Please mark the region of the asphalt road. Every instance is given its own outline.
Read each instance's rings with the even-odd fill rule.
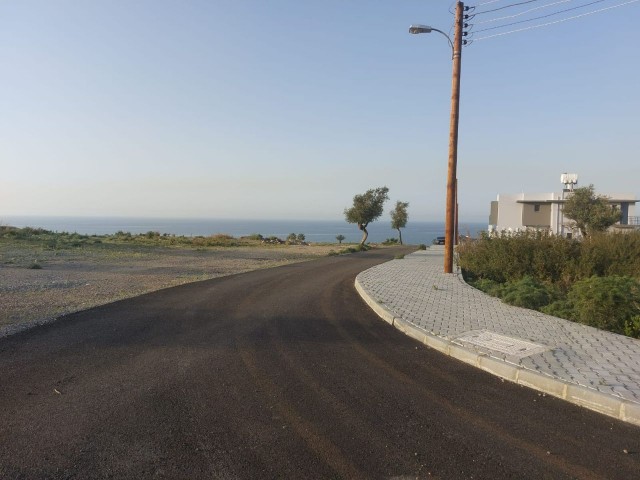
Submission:
[[[0,340],[0,478],[72,478],[269,479],[484,478],[489,479],[640,478],[640,429],[496,378],[425,347],[397,332],[371,312],[353,288],[356,273],[393,257],[399,250],[385,250],[330,258],[172,288],[71,315],[54,324]]]

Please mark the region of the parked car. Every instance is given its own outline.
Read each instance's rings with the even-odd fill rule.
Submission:
[[[438,245],[445,245],[445,237],[443,236],[438,236],[433,240],[433,244]]]

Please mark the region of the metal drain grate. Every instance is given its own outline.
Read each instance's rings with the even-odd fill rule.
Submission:
[[[489,349],[495,351],[500,352],[513,357],[522,358],[535,354],[544,352],[550,348],[544,345],[534,343],[519,339],[497,334],[486,330],[468,332],[457,338],[457,341]]]

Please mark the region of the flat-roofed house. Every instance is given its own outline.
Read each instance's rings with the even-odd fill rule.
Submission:
[[[572,190],[566,189],[561,192],[539,193],[499,194],[496,201],[492,201],[489,222],[489,232],[513,232],[529,230],[547,231],[553,234],[566,236],[579,235],[574,226],[574,222],[563,215],[562,207],[567,198],[572,194]],[[611,228],[622,229],[640,228],[640,223],[635,211],[636,198],[634,194],[604,194],[610,204],[621,211],[621,220]]]

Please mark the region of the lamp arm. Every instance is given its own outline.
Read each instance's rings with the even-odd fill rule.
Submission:
[[[454,47],[452,42],[449,36],[444,32],[443,31],[436,28],[431,27],[432,30],[440,33],[447,38],[449,44],[452,50],[452,54],[454,51]]]

